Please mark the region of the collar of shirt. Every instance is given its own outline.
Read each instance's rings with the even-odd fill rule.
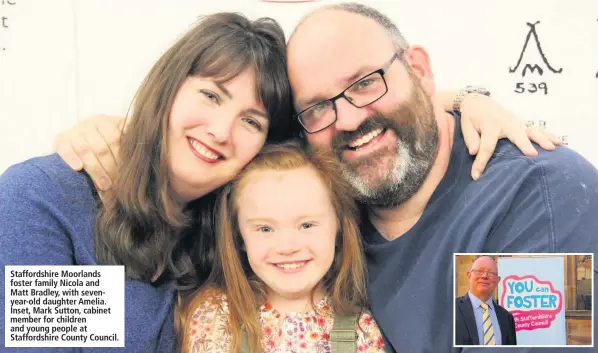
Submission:
[[[468,290],[468,295],[472,303],[472,305],[474,309],[478,309],[483,301],[477,297],[472,293],[469,291]],[[488,305],[489,309],[494,311],[493,301],[492,298],[490,298],[484,302]]]

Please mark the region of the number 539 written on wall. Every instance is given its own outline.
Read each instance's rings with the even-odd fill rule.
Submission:
[[[530,83],[518,82],[514,91],[514,92],[519,93],[523,93],[528,92],[530,93],[543,92],[546,96],[548,91],[546,83],[544,82],[536,84],[537,83]]]

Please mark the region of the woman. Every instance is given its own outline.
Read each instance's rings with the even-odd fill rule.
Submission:
[[[11,167],[0,177],[0,287],[4,290],[4,265],[124,265],[126,270],[125,297],[125,348],[100,348],[101,352],[171,352],[175,350],[174,322],[173,317],[176,284],[181,289],[197,287],[196,278],[207,278],[213,259],[214,241],[212,236],[197,236],[197,234],[212,234],[211,210],[216,189],[230,181],[259,151],[267,141],[276,141],[288,137],[290,118],[290,88],[286,79],[285,42],[283,31],[275,21],[266,18],[250,21],[239,14],[221,13],[206,17],[176,42],[155,64],[139,89],[129,127],[134,132],[123,137],[120,152],[119,180],[109,192],[103,194],[101,203],[95,188],[86,175],[74,172],[55,155],[33,159]],[[217,143],[223,138],[229,138],[225,148]],[[0,340],[4,340],[4,317]]]

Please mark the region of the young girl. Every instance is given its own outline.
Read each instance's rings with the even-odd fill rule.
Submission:
[[[294,143],[267,146],[223,192],[218,204],[217,256],[213,271],[208,281],[181,311],[183,332],[182,347],[183,352],[323,352],[384,352],[384,343],[379,330],[370,313],[364,310],[367,306],[365,285],[366,277],[364,262],[357,225],[357,209],[351,188],[339,172],[334,159],[323,152],[305,151]],[[335,342],[334,335],[344,335],[349,342]]]

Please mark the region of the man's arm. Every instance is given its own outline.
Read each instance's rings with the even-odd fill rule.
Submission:
[[[546,150],[552,150],[562,142],[553,135],[537,129],[525,128],[523,121],[515,116],[491,98],[480,94],[472,93],[464,96],[461,106],[461,124],[465,142],[471,154],[476,156],[475,162],[472,168],[472,176],[475,180],[482,174],[495,149],[498,139],[507,138],[515,144],[525,155],[534,156],[538,153],[530,141],[535,142]],[[90,176],[100,191],[104,191],[110,188],[117,176],[118,171],[120,142],[122,135],[126,132],[127,122],[131,119],[98,115],[80,121],[75,126],[60,133],[54,140],[54,149],[65,161],[71,168],[78,171],[84,169]],[[437,94],[438,100],[445,110],[449,111],[453,110],[453,102],[457,95],[457,91],[444,91]]]
[[[456,298],[454,305],[455,305],[455,319],[454,323],[455,337],[455,345],[465,345],[466,343],[463,338],[463,332],[462,323],[463,319],[460,311],[459,304],[459,298]]]
[[[84,169],[94,182],[98,190],[104,191],[110,188],[117,176],[117,168],[119,161],[120,141],[122,136],[126,131],[127,118],[123,117],[118,117],[98,115],[82,120],[71,128],[61,132],[54,140],[54,149],[71,168],[78,171]]]
[[[457,297],[455,301],[455,345],[474,345],[475,338],[470,333],[467,326],[467,321],[463,311],[466,310],[472,310],[471,305],[466,305],[465,303],[461,303],[463,297]],[[471,312],[471,316],[473,316],[473,312]],[[476,336],[477,336],[477,331],[475,332]]]
[[[535,142],[545,150],[554,150],[555,145],[561,145],[562,141],[552,134],[548,133],[536,128],[523,128],[523,121],[516,116],[491,97],[477,93],[465,93],[460,104],[461,129],[470,154],[476,156],[472,169],[472,176],[476,181],[484,170],[496,147],[496,143],[500,139],[507,138],[519,148],[524,155],[531,156],[537,156],[537,151],[531,142]],[[460,92],[454,91],[441,91],[436,94],[439,104],[447,111],[453,111],[455,101]]]

